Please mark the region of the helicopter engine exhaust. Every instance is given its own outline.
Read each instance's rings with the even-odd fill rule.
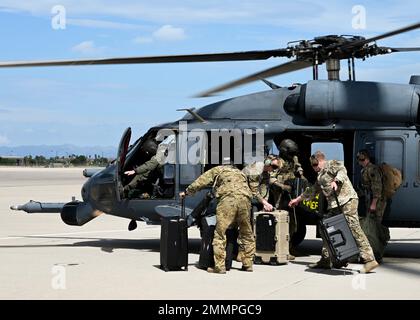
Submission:
[[[287,97],[284,106],[285,111],[291,115],[299,115],[309,120],[356,120],[363,121],[369,118],[369,121],[388,122],[398,122],[402,123],[420,125],[420,86],[388,83],[360,82],[350,81],[346,82],[336,81],[319,80],[317,81],[310,81],[306,84],[302,86],[299,94],[293,94]]]

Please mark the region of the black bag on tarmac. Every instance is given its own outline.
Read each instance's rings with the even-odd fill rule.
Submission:
[[[319,230],[323,240],[327,245],[327,249],[332,263],[335,268],[340,268],[347,265],[347,263],[358,257],[360,252],[350,228],[344,214],[340,212],[339,214],[324,218],[319,220]],[[342,209],[338,201],[337,194],[335,196],[341,212]]]
[[[215,227],[216,221],[216,216],[207,216],[202,218],[201,223],[201,232],[202,238],[200,246],[200,251],[199,256],[198,267],[202,269],[206,269],[209,267],[214,267],[214,253],[212,244],[214,236]],[[238,246],[237,239],[239,234],[237,228],[233,228],[226,231],[226,254],[225,267],[228,272],[231,268],[233,259],[236,259],[238,252]]]
[[[182,204],[181,217],[162,218],[161,223],[160,255],[160,265],[162,269],[166,271],[181,270],[188,270],[188,228],[186,219],[184,199],[182,199],[181,206]]]
[[[369,214],[365,217],[359,217],[361,227],[367,237],[372,248],[377,261],[381,261],[384,254],[385,250],[387,244],[390,239],[390,235],[389,228],[381,224],[376,218],[373,214]]]

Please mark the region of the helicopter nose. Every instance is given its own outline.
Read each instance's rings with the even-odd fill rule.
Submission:
[[[87,202],[88,201],[91,188],[91,178],[84,183],[84,184],[81,190],[81,194],[83,201]]]

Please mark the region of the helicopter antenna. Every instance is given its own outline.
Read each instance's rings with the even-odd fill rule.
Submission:
[[[198,120],[200,122],[204,123],[208,122],[194,111],[194,108],[184,108],[182,109],[178,109],[175,111],[186,111],[191,114],[194,118]]]
[[[275,90],[273,89],[278,89],[282,87],[280,86],[279,86],[263,78],[260,78],[261,82],[262,81],[272,89]]]

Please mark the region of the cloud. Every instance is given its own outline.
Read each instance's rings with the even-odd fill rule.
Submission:
[[[137,44],[142,44],[149,43],[153,42],[153,38],[152,37],[148,37],[140,36],[135,38],[134,37],[133,42]]]
[[[72,51],[79,53],[83,55],[95,55],[100,53],[103,52],[104,48],[105,47],[97,47],[93,41],[84,41],[72,47]]]
[[[165,25],[163,26],[153,33],[154,38],[161,41],[175,41],[184,40],[186,37],[184,30],[185,29],[173,27],[172,25]]]
[[[10,143],[9,139],[4,135],[1,135],[0,133],[0,145],[6,145]]]
[[[164,25],[152,33],[152,35],[148,36],[140,36],[133,39],[133,43],[141,44],[150,43],[155,41],[159,41],[163,42],[168,41],[181,41],[186,39],[186,34],[184,28],[175,27],[171,25]]]
[[[171,0],[135,1],[92,0],[88,1],[76,0],[61,0],[60,4],[65,7],[69,19],[78,25],[87,27],[127,29],[135,28],[136,24],[114,22],[115,19],[127,19],[140,21],[144,23],[161,24],[206,24],[219,23],[234,25],[270,25],[296,31],[327,34],[338,33],[376,34],[397,28],[417,20],[420,13],[420,8],[417,0],[405,0],[403,6],[398,2],[387,1],[383,2],[375,1],[364,3],[367,15],[367,30],[352,30],[352,21],[354,15],[352,11],[353,4],[346,2],[338,2],[334,0],[298,0],[286,2],[274,0],[243,0],[239,2],[235,0],[223,0],[201,1],[184,0],[175,2]],[[10,0],[0,0],[0,10],[6,10],[10,12],[29,13],[36,16],[51,17],[51,8],[56,4],[55,0],[20,1]],[[109,21],[99,20],[105,16]]]

